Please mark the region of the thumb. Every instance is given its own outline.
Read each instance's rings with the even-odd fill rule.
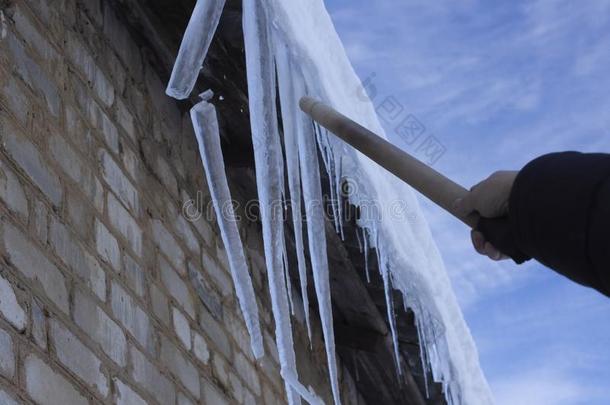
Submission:
[[[453,207],[458,215],[464,218],[475,210],[474,204],[475,205],[473,194],[472,192],[468,192],[464,197],[456,199],[453,204]]]

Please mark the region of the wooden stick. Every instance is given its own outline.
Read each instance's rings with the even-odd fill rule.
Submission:
[[[479,221],[479,214],[473,213],[463,218],[453,207],[454,200],[465,196],[468,191],[463,187],[362,126],[323,103],[310,97],[303,97],[300,101],[300,108],[315,121],[349,144],[441,207],[472,228],[476,228]]]

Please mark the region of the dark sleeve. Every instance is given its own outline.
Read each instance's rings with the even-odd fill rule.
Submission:
[[[516,244],[523,252],[550,268],[578,283],[594,288],[610,297],[610,154],[585,154],[574,152],[564,152],[545,155],[532,161],[521,170],[514,183],[509,202],[509,214],[513,236]]]

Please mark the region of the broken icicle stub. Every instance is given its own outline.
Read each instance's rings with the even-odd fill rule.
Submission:
[[[238,299],[251,340],[252,351],[256,358],[264,356],[264,349],[259,320],[258,307],[241,240],[234,215],[227,215],[226,210],[232,200],[227,180],[220,142],[220,137],[215,107],[206,101],[202,101],[191,109],[191,117],[198,143],[202,162],[204,166],[208,184],[223,242],[227,252],[232,277]],[[206,92],[202,94],[211,97],[214,93]]]
[[[225,0],[198,0],[196,4],[183,37],[176,61],[174,65],[169,83],[166,92],[168,95],[177,99],[184,99],[190,96],[198,77],[220,19],[225,4]]]

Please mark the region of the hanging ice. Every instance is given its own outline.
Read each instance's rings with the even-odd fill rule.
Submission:
[[[225,0],[198,0],[196,4],[183,38],[179,51],[166,92],[168,95],[178,99],[186,99],[192,92],[220,19],[225,4]]]
[[[290,197],[290,205],[294,230],[298,269],[300,280],[300,285],[308,336],[311,342],[311,328],[309,316],[309,302],[307,292],[307,271],[303,243],[302,215],[301,206],[301,189],[297,135],[299,128],[299,110],[292,80],[293,71],[286,46],[275,35],[275,48],[280,101],[286,159]]]
[[[265,256],[269,286],[276,329],[276,340],[282,373],[297,376],[291,324],[287,298],[283,261],[283,204],[282,200],[283,184],[283,161],[279,137],[275,96],[276,84],[274,78],[275,72],[265,13],[260,0],[243,0],[243,24],[248,84],[248,92],[252,138],[254,149],[256,176],[263,233]],[[300,398],[287,380],[286,388],[289,404],[300,403]]]
[[[251,338],[251,347],[256,358],[261,358],[264,354],[264,347],[260,327],[257,302],[244,253],[242,243],[234,216],[228,215],[226,208],[230,207],[231,197],[226,177],[224,162],[220,142],[220,138],[217,118],[214,106],[203,100],[191,109],[191,117],[199,146],[201,158],[203,163],[223,242],[227,252],[232,276],[240,306]]]
[[[475,347],[458,306],[438,252],[411,189],[335,138],[314,130],[312,124],[296,108],[296,98],[306,94],[322,100],[376,133],[384,135],[371,101],[362,98],[361,83],[353,70],[321,0],[243,0],[243,17],[250,114],[268,276],[276,329],[276,337],[289,404],[298,403],[301,397],[315,403],[318,398],[298,382],[286,286],[285,255],[283,245],[284,164],[278,130],[274,60],[277,66],[291,207],[300,204],[299,188],[301,187],[307,221],[308,243],[335,402],[339,402],[325,236],[325,227],[316,142],[321,150],[331,185],[332,207],[337,231],[342,233],[340,194],[342,177],[350,178],[356,191],[348,196],[349,202],[365,213],[357,222],[364,234],[362,244],[366,258],[370,247],[382,254],[380,270],[385,285],[389,320],[395,345],[395,355],[400,365],[390,288],[401,290],[406,303],[415,313],[425,372],[429,368],[434,380],[442,382],[449,404],[488,404],[493,402],[487,382],[481,372]],[[168,91],[177,98],[187,97],[195,82],[216,27],[224,1],[199,0],[183,42]],[[306,300],[306,278],[302,236],[293,217],[302,296]],[[409,207],[410,217],[402,218],[387,214],[389,205],[398,201]],[[370,201],[379,204],[380,212],[366,213]]]

